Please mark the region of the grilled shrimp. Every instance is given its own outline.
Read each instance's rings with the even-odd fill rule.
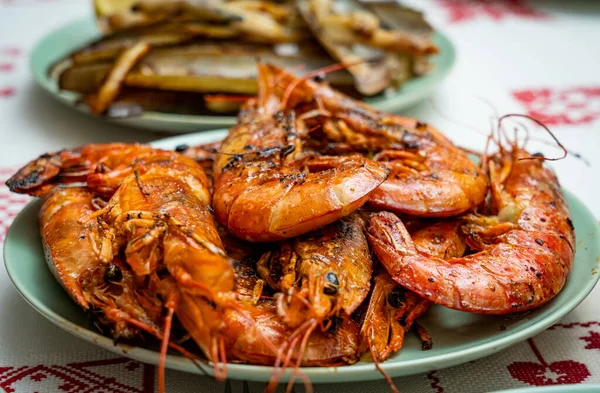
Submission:
[[[358,359],[357,351],[359,339],[359,327],[350,317],[346,316],[340,318],[325,331],[315,330],[306,335],[306,329],[292,329],[281,320],[277,314],[276,305],[271,301],[263,301],[256,305],[246,305],[226,313],[227,329],[227,334],[231,339],[229,347],[229,358],[234,360],[279,367],[297,363],[301,366],[335,366],[355,363]],[[271,342],[272,346],[265,344],[265,339]],[[303,349],[302,342],[305,337],[306,341]],[[256,339],[262,335],[263,339]]]
[[[158,300],[151,292],[137,289],[134,276],[130,269],[117,256],[106,263],[101,261],[98,255],[101,244],[101,228],[96,220],[80,223],[80,218],[96,211],[93,201],[95,197],[92,191],[81,186],[54,190],[44,202],[40,212],[41,231],[47,262],[54,275],[79,306],[94,313],[103,327],[108,327],[115,338],[132,338],[139,334],[139,329],[129,321],[136,321],[146,326],[156,335],[161,335],[161,308]]]
[[[221,307],[233,303],[234,273],[231,263],[224,250],[212,217],[207,207],[210,201],[206,177],[197,163],[174,152],[157,151],[155,155],[136,160],[132,168],[133,173],[126,176],[106,207],[96,214],[105,227],[104,239],[100,253],[101,261],[111,260],[122,248],[127,263],[138,276],[147,277],[154,290],[162,294],[170,314],[175,312],[182,324],[206,355],[216,363],[224,360],[219,351],[220,330],[223,326]]]
[[[259,64],[259,91],[258,98],[247,103],[240,113],[237,122],[223,142],[215,161],[213,177],[214,182],[213,206],[217,221],[238,237],[252,241],[276,241],[306,233],[337,220],[362,206],[378,186],[386,179],[388,171],[383,165],[361,157],[349,160],[334,168],[317,173],[307,173],[289,164],[300,154],[302,145],[298,137],[306,131],[297,128],[294,112],[284,113],[281,109],[281,103],[273,93],[274,79],[267,66]]]
[[[235,262],[236,280],[236,290],[243,302],[239,309],[228,309],[226,313],[228,344],[228,357],[234,361],[240,361],[286,368],[290,363],[308,366],[331,366],[352,363],[358,361],[358,325],[348,317],[340,318],[325,331],[310,331],[302,327],[294,329],[286,325],[277,314],[277,304],[269,297],[258,299],[254,296],[257,288],[262,288],[261,279],[256,270],[256,265],[251,258]]]
[[[372,271],[372,262],[365,233],[365,220],[356,212],[322,228],[299,237],[281,242],[275,250],[265,253],[258,263],[258,271],[271,287],[281,292],[276,295],[279,314],[285,323],[292,327],[296,327],[306,322],[331,324],[333,319],[342,315],[351,315],[369,294]]]
[[[156,150],[147,145],[112,143],[110,144],[91,144],[71,149],[67,149],[57,152],[44,154],[27,164],[8,180],[6,184],[11,191],[41,197],[45,196],[59,184],[65,184],[86,182],[90,174],[112,172],[113,176],[117,175],[121,178],[126,174],[122,171],[131,171],[131,164],[137,159],[154,154]],[[102,189],[94,189],[98,193],[110,197],[118,187],[118,183],[105,181]]]
[[[406,290],[393,281],[388,272],[382,272],[375,276],[372,293],[361,330],[360,352],[369,351],[374,362],[377,363],[385,361],[390,355],[398,351],[403,345],[405,333],[410,329],[415,319],[427,311],[431,303],[413,292]]]
[[[299,119],[305,122],[304,128],[317,134],[315,138],[344,146],[384,164],[390,171],[389,178],[370,195],[369,204],[379,209],[423,217],[447,217],[460,214],[482,203],[488,189],[485,176],[469,158],[439,131],[429,125],[418,122],[414,119],[381,113],[366,104],[350,98],[324,84],[307,79],[299,79],[274,66],[266,66],[277,82],[275,90],[287,108],[297,109]]]
[[[112,145],[115,149],[107,153],[113,160],[104,159],[100,152],[108,152],[105,146],[89,145],[77,150],[97,152],[94,160],[82,160],[80,155],[75,161],[85,164],[79,181],[85,181],[94,194],[112,194],[112,198],[99,210],[81,210],[77,223],[86,226],[98,225],[98,238],[94,251],[94,258],[103,267],[123,261],[135,280],[137,292],[152,293],[158,304],[145,302],[144,306],[152,306],[161,318],[162,327],[159,332],[151,325],[120,312],[112,319],[123,319],[130,324],[155,336],[162,340],[159,374],[160,391],[164,391],[164,363],[168,346],[174,347],[188,357],[194,357],[169,340],[174,312],[181,323],[208,358],[215,363],[215,377],[225,377],[217,365],[225,362],[225,352],[221,350],[223,339],[219,331],[223,326],[222,308],[232,304],[234,279],[233,268],[224,252],[211,215],[207,207],[210,202],[208,181],[201,167],[195,162],[176,153],[143,147],[143,153],[135,154],[137,145]],[[72,179],[63,177],[59,175],[48,177],[29,190],[36,192],[45,188],[49,190],[62,183],[70,183]],[[48,164],[38,160],[41,168],[49,168]],[[91,283],[98,279],[91,277]],[[73,168],[69,163],[65,168]]]
[[[360,352],[369,350],[372,358],[376,363],[385,361],[392,354],[396,352],[402,347],[405,333],[412,327],[414,320],[427,311],[432,302],[398,285],[387,272],[381,272],[375,276],[373,289],[361,329],[361,337]],[[423,253],[441,258],[462,257],[466,249],[466,243],[461,231],[461,222],[456,220],[428,224],[411,233],[412,238],[416,248]]]
[[[489,210],[496,214],[491,216],[471,215],[466,218],[465,229],[469,246],[479,252],[460,258],[443,259],[418,251],[401,221],[392,213],[379,213],[373,216],[369,223],[368,234],[371,246],[394,280],[401,285],[438,304],[462,311],[490,314],[505,314],[528,310],[541,306],[555,296],[565,283],[572,266],[575,246],[575,235],[568,207],[560,191],[558,180],[552,171],[544,166],[543,160],[531,156],[523,149],[515,147],[511,150],[502,148],[489,162],[492,191],[492,200]]]

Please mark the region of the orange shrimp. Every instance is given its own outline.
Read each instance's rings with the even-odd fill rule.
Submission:
[[[130,325],[129,320],[135,320],[146,326],[157,335],[161,335],[162,308],[158,299],[151,292],[138,289],[133,272],[117,257],[106,263],[101,262],[98,256],[101,243],[101,228],[96,220],[80,223],[80,218],[92,213],[96,210],[92,201],[95,197],[91,190],[82,187],[56,188],[45,200],[40,211],[40,223],[44,248],[48,264],[55,277],[82,309],[92,311],[103,327],[108,327],[114,338],[132,338],[139,334],[138,327]]]
[[[215,376],[222,378],[224,373],[216,367],[220,363],[225,363],[224,355],[219,348],[223,339],[219,331],[223,328],[222,307],[234,306],[234,271],[224,251],[208,206],[211,201],[208,179],[199,164],[174,152],[137,145],[112,144],[108,145],[89,145],[66,152],[48,155],[54,159],[37,159],[16,174],[14,179],[25,178],[34,181],[18,183],[27,186],[17,190],[42,195],[59,184],[83,180],[96,194],[113,196],[105,206],[99,210],[79,217],[81,223],[94,222],[96,217],[100,225],[100,236],[97,257],[101,264],[108,265],[121,254],[139,282],[145,283],[145,289],[162,296],[161,307],[167,308],[167,316],[164,320],[164,330],[159,377],[160,385],[164,386],[164,356],[168,347],[171,323],[174,313],[208,358],[215,362]],[[138,321],[137,326],[153,332]],[[53,165],[54,161],[60,162],[61,166]]]
[[[221,331],[224,327],[223,307],[235,307],[234,280],[233,268],[224,250],[211,214],[208,209],[210,198],[207,188],[207,180],[200,166],[194,161],[175,152],[156,151],[155,154],[136,160],[131,168],[132,173],[125,177],[106,207],[96,213],[104,229],[104,236],[100,254],[101,261],[109,261],[122,250],[127,263],[138,277],[148,277],[151,289],[161,294],[165,300],[168,316],[165,326],[170,326],[171,315],[176,314],[181,323],[208,358],[216,364],[227,361],[220,349],[223,339]],[[90,176],[89,182],[100,185],[105,178],[113,179],[110,172]],[[224,371],[214,369],[218,377],[224,377]],[[168,339],[168,328],[164,332]]]
[[[369,204],[379,209],[423,217],[447,217],[460,214],[482,203],[488,189],[485,176],[469,158],[439,131],[428,125],[407,117],[381,113],[366,104],[350,98],[322,83],[305,78],[299,79],[277,67],[269,65],[268,69],[277,82],[275,90],[287,109],[296,109],[299,118],[305,123],[304,128],[317,134],[313,137],[349,147],[386,165],[390,170],[390,177],[371,194]]]
[[[398,285],[387,272],[381,272],[375,276],[373,289],[361,329],[361,352],[369,350],[373,359],[376,363],[385,361],[390,355],[398,351],[403,345],[405,332],[410,329],[414,321],[430,307],[430,301]],[[419,252],[441,258],[461,257],[466,249],[466,242],[460,230],[461,226],[460,220],[443,221],[423,226],[411,233],[413,241]]]
[[[103,173],[111,171],[115,175],[119,174],[120,178],[124,176],[119,170],[130,170],[130,166],[135,160],[155,153],[156,150],[147,145],[112,143],[110,144],[91,144],[71,149],[67,149],[52,153],[46,153],[26,165],[11,177],[6,183],[11,191],[41,197],[45,196],[59,184],[85,183],[89,175],[96,173]],[[118,186],[118,182],[112,182],[105,181],[104,188],[100,189],[95,189],[96,193],[108,197],[112,195]]]
[[[92,311],[99,322],[98,328],[107,327],[114,338],[132,338],[144,331],[163,341],[163,346],[159,374],[160,390],[164,392],[164,354],[168,347],[172,347],[196,363],[196,357],[178,345],[169,341],[171,316],[163,317],[163,309],[168,306],[174,296],[160,298],[156,295],[166,295],[168,280],[164,280],[159,288],[153,286],[151,281],[148,287],[141,285],[139,277],[132,271],[129,265],[123,262],[119,254],[109,260],[101,258],[105,226],[100,220],[81,219],[99,214],[98,206],[101,202],[91,189],[82,187],[54,188],[46,198],[40,212],[40,221],[43,241],[46,257],[51,270],[63,287],[83,309]]]
[[[369,351],[374,362],[378,363],[384,361],[392,354],[398,351],[403,345],[405,333],[410,329],[415,319],[427,311],[431,304],[428,300],[403,288],[393,281],[388,272],[383,272],[375,276],[372,293],[367,311],[364,316],[364,320],[361,330],[360,352]]]
[[[297,327],[311,319],[315,324],[323,322],[324,326],[332,323],[331,318],[352,314],[368,295],[372,270],[372,262],[365,233],[365,220],[356,212],[327,226],[299,237],[280,243],[276,249],[263,255],[258,264],[258,271],[271,287],[281,292],[276,295],[279,314],[285,323],[292,327]]]
[[[214,164],[214,185],[213,206],[217,220],[236,236],[245,240],[266,242],[280,240],[306,233],[337,220],[362,206],[381,183],[386,179],[388,171],[383,165],[361,157],[349,160],[334,168],[317,173],[307,173],[289,165],[300,153],[302,145],[298,137],[306,131],[297,127],[293,112],[284,113],[281,109],[281,101],[273,94],[274,80],[269,67],[259,63],[259,91],[258,98],[249,102],[240,113],[237,124],[232,128],[222,144]]]
[[[315,331],[309,334],[304,352],[300,353],[301,333],[306,333],[305,329],[293,329],[286,325],[278,315],[276,302],[270,296],[256,297],[257,288],[262,292],[263,284],[252,257],[235,262],[236,280],[236,290],[244,304],[241,308],[226,310],[227,334],[230,339],[228,349],[232,360],[245,361],[254,364],[275,365],[284,352],[289,352],[287,363],[299,363],[306,366],[330,366],[353,363],[357,360],[358,325],[348,317],[339,318],[325,331]]]
[[[275,303],[267,300],[253,306],[246,305],[235,311],[226,312],[227,328],[227,335],[232,338],[229,344],[230,358],[234,360],[279,367],[278,361],[283,353],[288,357],[286,364],[298,364],[302,366],[336,366],[355,363],[358,359],[359,327],[350,317],[346,316],[338,320],[325,331],[316,330],[309,333],[304,350],[300,347],[302,335],[294,334],[294,330],[281,321],[278,315]],[[263,340],[257,340],[261,335],[271,342],[273,346],[266,345]]]
[[[379,213],[371,217],[368,234],[371,246],[394,280],[401,285],[438,304],[462,311],[490,314],[505,314],[528,310],[541,306],[555,296],[562,288],[571,270],[575,246],[575,235],[567,204],[562,196],[557,178],[539,157],[532,157],[524,150],[516,146],[509,150],[502,148],[488,163],[492,189],[492,201],[489,208],[495,216],[467,215],[465,228],[468,244],[479,252],[460,258],[443,259],[418,251],[399,218],[390,213]]]
[[[278,315],[276,302],[270,294],[270,289],[264,286],[264,282],[256,270],[256,265],[253,257],[246,254],[245,258],[235,262],[236,280],[236,290],[242,305],[235,309],[227,309],[225,313],[227,342],[226,346],[228,358],[235,362],[244,362],[274,366],[273,374],[265,391],[274,392],[285,370],[293,365],[293,375],[286,391],[290,391],[294,377],[298,373],[303,377],[307,392],[313,392],[310,382],[297,368],[301,366],[335,366],[355,363],[359,356],[358,349],[359,327],[349,316],[334,319],[326,331],[316,330],[310,320],[295,328],[289,327]]]

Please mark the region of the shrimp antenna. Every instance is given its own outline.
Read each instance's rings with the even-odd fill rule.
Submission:
[[[362,60],[346,64],[342,63],[335,64],[323,67],[312,71],[307,73],[301,77],[295,79],[286,89],[282,97],[281,104],[282,108],[285,108],[294,89],[302,82],[319,75],[328,73],[343,69],[345,69],[368,62],[370,60]]]
[[[390,376],[382,369],[379,363],[378,357],[375,352],[371,336],[373,333],[373,326],[370,326],[369,330],[367,333],[367,341],[371,357],[377,369],[384,377],[389,386],[393,393],[400,393]]]
[[[302,372],[299,369],[307,347],[308,341],[313,331],[315,330],[319,323],[315,318],[310,320],[311,324],[307,328],[302,340],[295,365],[291,376],[286,389],[286,393],[291,393],[295,379],[297,374]],[[307,393],[312,393],[312,386],[310,383],[306,388]]]
[[[429,99],[428,102],[434,111],[441,117],[449,122],[480,135],[484,135],[486,134],[472,125],[454,118],[443,111],[436,103],[434,99]],[[564,152],[565,147],[540,138],[531,137],[523,123],[517,123],[526,131],[523,144],[526,145],[529,140],[534,141],[546,145],[561,148]],[[477,98],[488,106],[493,112],[493,119],[496,119],[500,117],[496,109],[491,102],[482,96],[478,96]],[[583,161],[586,166],[591,166],[590,162],[579,153],[576,153],[572,151],[568,151],[569,154]],[[468,153],[480,156],[482,154],[459,147]],[[521,115],[525,118],[533,119],[529,116]],[[494,137],[492,141],[496,144],[497,142]]]
[[[298,64],[291,67],[286,70],[287,72],[292,74],[298,71],[300,71],[306,68],[306,64]]]
[[[274,367],[273,373],[265,390],[266,393],[273,393],[277,387],[286,369],[288,368],[293,356],[293,352],[302,337],[301,348],[297,362],[303,358],[305,344],[313,330],[317,327],[318,323],[313,317],[303,323],[287,338],[287,342],[278,352],[277,358]],[[312,386],[309,380],[307,380],[302,372],[300,376],[305,383],[305,386],[308,393],[312,392]],[[296,365],[291,380],[292,382],[297,371],[298,366]],[[287,353],[283,358],[283,354],[287,347]],[[280,370],[277,369],[280,365],[281,364]]]
[[[293,355],[293,351],[297,343],[300,339],[300,337],[296,337],[289,342],[289,347],[286,355],[284,357],[284,352],[286,348],[287,343],[277,352],[277,356],[276,360],[274,364],[273,372],[267,385],[265,389],[265,393],[274,393],[282,377],[290,362]],[[301,325],[297,330],[304,328]],[[281,370],[277,371],[280,366]],[[287,339],[289,341],[291,337]]]
[[[544,129],[552,138],[556,142],[557,146],[563,150],[563,156],[555,158],[550,158],[535,156],[521,158],[518,160],[535,160],[537,159],[547,161],[557,161],[565,158],[568,154],[568,150],[562,144],[550,129],[543,123],[539,120],[531,116],[523,114],[505,114],[498,119],[498,128],[500,129],[503,120],[510,117],[517,117],[529,119]]]
[[[480,131],[474,126],[462,121],[456,119],[447,114],[438,107],[433,98],[428,100],[429,104],[436,113],[445,120],[449,121],[449,122],[469,130],[486,137],[486,133]]]
[[[164,332],[161,345],[159,361],[158,378],[159,392],[165,392],[165,365],[169,342],[172,325],[173,314],[175,309],[169,306],[167,315],[165,318],[164,328]]]
[[[169,342],[169,346],[181,354],[193,363],[196,368],[204,374],[202,375],[209,376],[203,365],[198,362],[208,363],[206,361],[198,357],[185,349],[181,346],[172,342]],[[140,329],[146,332],[160,340],[163,340],[163,335],[152,327],[140,321],[136,320],[132,318],[128,315],[122,312],[118,312],[119,317],[123,320]]]

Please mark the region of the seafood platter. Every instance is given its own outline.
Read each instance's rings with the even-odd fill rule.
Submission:
[[[271,392],[283,381],[303,381],[309,390],[311,378],[324,382],[323,373],[338,374],[349,381],[346,371],[361,366],[388,380],[392,391],[396,389],[390,377],[468,361],[501,349],[545,329],[584,299],[598,279],[589,270],[589,253],[597,252],[597,223],[587,224],[585,210],[563,191],[545,156],[531,153],[504,126],[510,115],[501,118],[480,154],[461,149],[431,125],[408,117],[384,113],[335,89],[315,71],[298,76],[274,64],[260,62],[257,71],[257,96],[245,101],[233,126],[212,143],[178,145],[173,151],[143,144],[92,144],[42,155],[24,166],[6,182],[13,192],[39,197],[39,229],[48,267],[75,304],[87,311],[100,332],[116,342],[152,348],[157,358],[160,389],[164,389],[165,369],[175,357],[222,380],[230,376],[263,379]],[[446,311],[475,321],[461,332],[464,340],[481,341],[482,352],[464,346],[444,355],[452,360],[424,363],[420,353],[436,352],[437,338],[443,348],[451,325],[436,337],[436,326],[454,319],[441,317]],[[420,347],[404,371],[392,367],[405,357],[404,344],[416,342]],[[476,325],[495,325],[492,339],[478,335]],[[360,369],[352,378],[365,377]],[[7,245],[8,261],[13,249]]]

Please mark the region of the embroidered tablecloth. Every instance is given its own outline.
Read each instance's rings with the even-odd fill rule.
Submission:
[[[563,185],[581,199],[600,217],[599,189],[600,145],[600,49],[600,3],[587,1],[461,0],[404,1],[425,11],[429,20],[453,40],[457,48],[457,63],[452,73],[429,100],[404,112],[435,125],[455,141],[469,148],[482,150],[493,117],[504,113],[527,113],[545,122],[572,154],[568,159],[552,163]],[[88,16],[92,10],[86,0],[0,0],[0,182],[0,241],[4,237],[7,227],[29,198],[10,194],[3,183],[16,168],[41,153],[86,143],[114,141],[150,141],[166,135],[120,127],[95,120],[72,110],[55,101],[34,84],[28,68],[28,56],[35,42],[53,29],[73,19]],[[154,367],[116,356],[72,336],[46,321],[22,300],[1,267],[0,272],[0,389],[10,393],[81,392],[152,392],[156,388]],[[558,324],[534,338],[489,357],[460,366],[394,380],[402,392],[429,393],[472,393],[528,386],[600,382],[600,286],[585,301]],[[229,387],[201,376],[169,371],[167,377],[167,392],[242,392],[242,383],[234,381]],[[387,392],[385,381],[316,386],[316,392]],[[547,143],[531,141],[529,147],[550,157],[561,153],[542,132],[532,132],[532,139],[542,139]],[[250,392],[261,392],[264,385],[250,382]]]

